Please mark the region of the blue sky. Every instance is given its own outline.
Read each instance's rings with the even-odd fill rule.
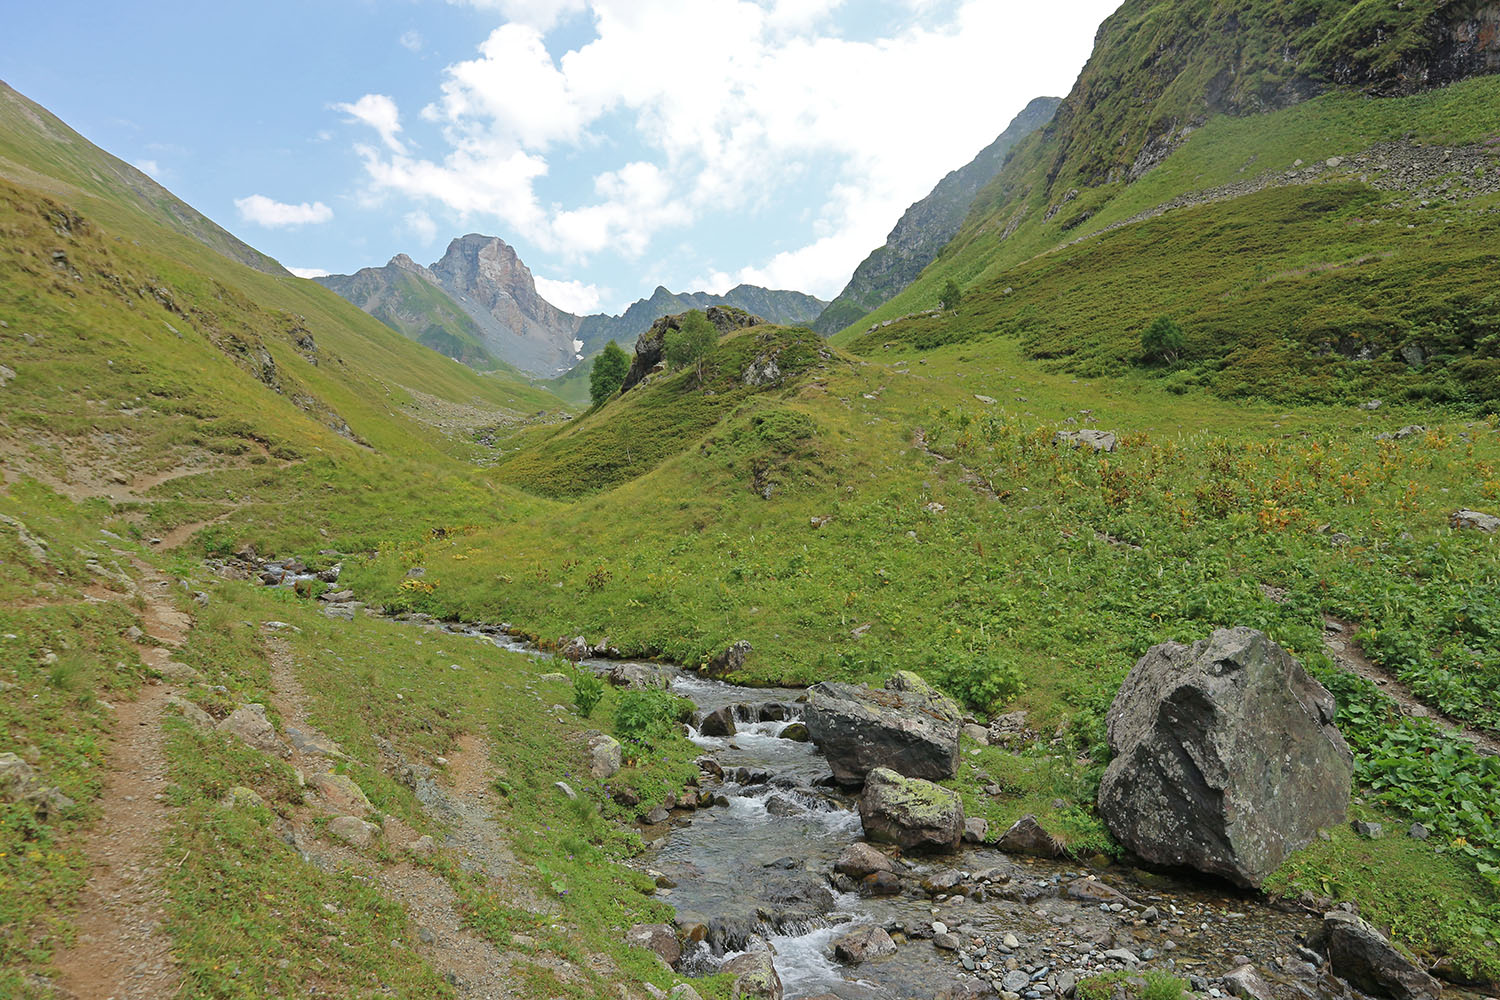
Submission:
[[[451,238],[472,231],[496,235],[515,245],[549,299],[572,311],[617,311],[662,283],[675,291],[724,290],[741,280],[832,297],[909,204],[994,138],[1032,96],[1066,94],[1087,56],[1098,24],[1120,0],[1060,0],[1044,5],[1003,0],[340,0],[104,3],[54,0],[46,4],[10,4],[0,42],[0,77],[112,153],[136,164],[214,219],[293,269],[348,272],[405,251],[421,263],[435,261]]]

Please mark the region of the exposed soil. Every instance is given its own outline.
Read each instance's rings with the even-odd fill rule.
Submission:
[[[1455,719],[1423,701],[1391,673],[1370,660],[1353,638],[1357,625],[1331,617],[1325,617],[1324,644],[1334,662],[1342,669],[1371,681],[1408,716],[1428,719],[1473,743],[1476,751],[1490,755],[1500,755],[1500,738]]]
[[[167,898],[162,872],[171,861],[160,855],[169,819],[166,803],[167,761],[162,745],[161,722],[172,685],[148,681],[137,699],[117,706],[113,740],[107,760],[108,777],[98,803],[102,817],[87,833],[84,847],[91,873],[78,901],[76,943],[55,957],[58,985],[64,997],[136,1000],[175,996],[180,980],[171,952],[171,940],[162,926]],[[171,605],[169,580],[143,563],[135,564],[141,575],[140,592],[145,601],[144,632],[155,644],[143,642],[138,649],[143,661],[160,669],[186,637],[192,619]]]

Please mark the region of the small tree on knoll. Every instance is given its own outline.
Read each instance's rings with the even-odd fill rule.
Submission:
[[[957,311],[962,300],[962,292],[956,281],[950,277],[943,286],[939,296],[940,307],[945,311]]]
[[[704,361],[718,341],[718,331],[701,310],[694,310],[684,315],[678,329],[667,331],[664,342],[663,356],[669,367],[676,369],[691,366],[695,369],[697,381],[702,383]]]
[[[1171,364],[1177,360],[1185,346],[1185,338],[1181,326],[1169,316],[1161,316],[1154,321],[1141,336],[1142,356],[1147,361],[1161,361]]]
[[[629,359],[624,350],[612,340],[594,360],[590,373],[590,393],[592,402],[597,406],[618,392],[622,385],[629,368]]]

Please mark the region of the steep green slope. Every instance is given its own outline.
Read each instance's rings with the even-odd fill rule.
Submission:
[[[1052,125],[1023,144],[938,260],[907,291],[839,336],[867,352],[894,342],[924,345],[1003,333],[1024,334],[1036,357],[1060,359],[1080,372],[1117,371],[1139,358],[1139,333],[1158,315],[1174,313],[1188,328],[1189,347],[1174,376],[1229,394],[1267,390],[1278,397],[1349,401],[1357,394],[1414,394],[1486,406],[1498,390],[1486,300],[1491,263],[1477,248],[1490,238],[1497,183],[1495,77],[1482,77],[1403,97],[1380,97],[1339,89],[1273,113],[1242,114],[1348,78],[1413,89],[1412,68],[1433,63],[1427,80],[1485,63],[1483,52],[1465,63],[1437,42],[1434,56],[1409,47],[1410,33],[1385,32],[1385,49],[1362,51],[1361,62],[1330,61],[1317,32],[1355,30],[1347,19],[1309,21],[1304,9],[1292,27],[1269,14],[1232,33],[1219,15],[1193,20],[1191,4],[1126,5],[1101,31],[1100,46]],[[890,329],[875,324],[929,308],[950,277],[969,291],[960,315],[918,318]],[[1262,50],[1277,31],[1292,31],[1300,55],[1291,68],[1272,73]],[[1490,15],[1448,11],[1445,20],[1420,22],[1439,39]],[[1227,90],[1204,84],[1214,66],[1235,84]],[[1146,41],[1168,31],[1184,32],[1173,46],[1149,46]],[[1207,275],[1215,294],[1201,295],[1197,277]],[[1145,98],[1121,104],[1121,87]]]
[[[236,238],[137,169],[93,146],[45,109],[31,101],[0,81],[0,177],[68,199],[76,190],[98,198],[127,219],[149,221],[185,235],[231,259],[272,275],[287,276],[280,264]]]
[[[1049,122],[1061,101],[1057,98],[1046,97],[1033,100],[990,145],[986,147],[969,163],[945,176],[924,199],[910,206],[882,244],[859,265],[848,283],[812,324],[813,329],[828,336],[883,304],[911,283],[957,233],[979,191],[998,173],[1016,144]]]
[[[481,332],[474,321],[427,272],[401,254],[382,268],[364,268],[352,275],[331,275],[316,277],[315,281],[411,339],[458,361],[481,370],[499,367],[518,373],[516,369],[493,358],[483,345]]]

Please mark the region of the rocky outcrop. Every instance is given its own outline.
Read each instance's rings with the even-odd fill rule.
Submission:
[[[675,967],[681,958],[681,945],[674,930],[666,924],[637,924],[628,931],[625,939],[628,944],[651,951],[669,968]]]
[[[845,785],[858,785],[871,769],[881,765],[907,777],[941,780],[955,776],[957,769],[961,713],[955,703],[913,674],[904,671],[890,677],[883,690],[835,682],[821,682],[810,689],[804,715],[810,737],[827,758],[836,780]]]
[[[753,650],[752,644],[745,640],[738,640],[710,658],[702,669],[702,673],[713,678],[722,679],[742,668]]]
[[[75,802],[56,787],[47,785],[38,770],[14,753],[2,753],[0,757],[0,801],[21,803],[31,806],[39,818],[46,819],[74,806]]]
[[[662,363],[666,333],[679,329],[686,313],[660,317],[636,341],[632,363],[621,389],[622,394],[633,388]],[[740,309],[716,306],[705,309],[705,315],[718,331],[721,337],[732,331],[765,324],[766,320]]]
[[[1459,510],[1450,515],[1450,524],[1456,530],[1475,530],[1486,533],[1492,533],[1500,529],[1500,517],[1485,513],[1472,510]]]
[[[1325,914],[1323,928],[1314,944],[1327,954],[1333,972],[1364,993],[1393,1000],[1416,1000],[1423,997],[1438,997],[1441,992],[1440,985],[1392,945],[1384,935],[1358,916],[1340,910]]]
[[[1187,867],[1256,887],[1293,851],[1309,842],[1320,828],[1341,822],[1348,806],[1353,770],[1351,753],[1334,724],[1336,706],[1332,695],[1305,672],[1299,663],[1262,633],[1248,628],[1223,629],[1190,647],[1170,642],[1154,647],[1132,669],[1107,714],[1108,736],[1113,757],[1099,789],[1098,810],[1116,839],[1147,862],[1160,866]]]
[[[904,849],[956,850],[966,829],[962,803],[957,793],[922,779],[905,777],[887,768],[877,767],[867,775],[859,806],[860,814],[867,838],[895,844]]]
[[[1086,446],[1097,452],[1115,452],[1117,445],[1117,435],[1113,432],[1087,428],[1076,431],[1057,431],[1053,438],[1054,445]]]
[[[274,728],[267,718],[265,706],[256,703],[240,705],[215,727],[220,731],[236,736],[252,747],[265,752],[278,753],[282,749]]]
[[[649,299],[639,299],[618,316],[598,314],[581,318],[578,336],[583,345],[582,351],[586,356],[600,350],[612,339],[624,346],[644,332],[659,318],[696,309],[706,310],[713,307],[726,307],[740,309],[776,324],[798,327],[812,323],[828,304],[824,301],[801,292],[769,289],[759,286],[742,284],[721,295],[704,292],[674,293],[659,285]]]

